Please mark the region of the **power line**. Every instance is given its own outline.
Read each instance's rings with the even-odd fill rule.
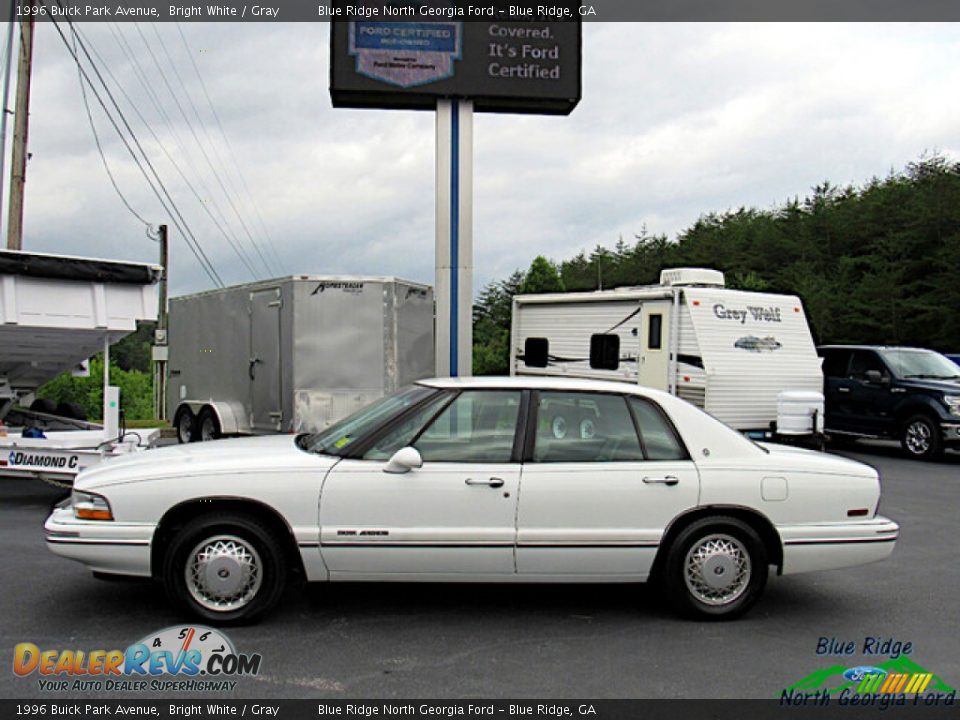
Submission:
[[[186,222],[143,149],[111,94],[108,87],[104,84],[107,94],[155,178],[163,193],[162,197],[114,118],[108,110],[106,104],[82,65],[78,54],[73,51],[57,20],[51,14],[50,19],[66,49],[76,63],[80,71],[101,107],[153,192],[187,242],[188,246],[210,279],[221,288],[225,286],[203,249],[190,230]],[[91,61],[91,66],[103,84],[103,81],[95,65]],[[82,39],[79,46],[86,52]],[[57,0],[57,4],[63,9],[62,4]],[[72,28],[72,22],[66,21]]]
[[[235,241],[231,237],[213,214],[210,209],[160,138],[140,111],[137,105],[131,98],[90,41],[86,39],[85,41],[93,54],[104,67],[106,72],[153,138],[211,220],[227,241],[231,248],[250,273],[255,280],[257,275],[245,254]],[[74,31],[79,34],[79,29]]]
[[[86,89],[80,69],[80,65],[78,63],[78,81],[85,110],[100,158],[113,188],[128,211],[149,229],[152,225],[142,217],[131,205],[120,189],[113,174],[109,168],[91,112],[88,101]],[[73,50],[76,55],[77,29],[71,26],[73,34]]]
[[[268,247],[276,260],[282,268],[283,263],[276,248],[275,244],[254,197],[250,190],[238,161],[236,154],[215,107],[186,38],[180,23],[175,24],[189,59],[198,79],[200,86],[228,150],[242,187],[250,201],[259,222],[261,230],[266,238]]]
[[[166,87],[181,114],[188,129],[207,164],[210,168],[227,201],[253,245],[265,267],[268,274],[272,272],[266,261],[252,237],[249,230],[215,166],[198,135],[192,123],[171,84],[156,55],[139,26],[139,22],[134,24],[143,44],[157,68]],[[184,94],[188,101],[192,103],[183,82],[163,44],[162,38],[157,34],[161,48],[172,68],[175,76],[184,90]]]

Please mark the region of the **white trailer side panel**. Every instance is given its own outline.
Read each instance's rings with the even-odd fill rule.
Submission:
[[[820,365],[801,302],[798,297],[720,289],[690,288],[684,290],[684,297],[695,332],[706,376],[705,410],[738,429],[766,428],[777,413],[777,395],[784,390],[823,391]]]
[[[638,335],[640,326],[639,303],[636,299],[610,300],[599,302],[517,303],[512,336],[512,367],[514,373],[608,379],[636,383],[638,371],[637,360],[639,345]],[[618,370],[596,370],[589,366],[590,336],[611,331],[620,337],[620,366]],[[530,337],[540,337],[549,339],[549,365],[545,368],[528,368],[523,361],[525,342]]]

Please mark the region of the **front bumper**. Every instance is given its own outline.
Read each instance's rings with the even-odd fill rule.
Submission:
[[[55,508],[44,524],[47,548],[56,554],[81,563],[93,571],[111,574],[146,577],[151,577],[151,541],[155,528],[153,524],[135,524],[99,521],[78,520],[74,515],[69,504]]]
[[[940,424],[941,431],[944,444],[952,446],[956,445],[960,445],[960,423],[949,422]]]
[[[782,539],[784,560],[782,571],[784,575],[811,571],[836,569],[872,563],[885,559],[891,555],[899,535],[899,525],[888,518],[877,516],[871,519],[858,522],[784,526],[778,528]]]

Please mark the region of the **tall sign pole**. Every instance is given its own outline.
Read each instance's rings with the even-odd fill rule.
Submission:
[[[470,100],[439,100],[436,112],[436,212],[435,289],[437,304],[435,327],[435,372],[441,376],[470,376],[472,371],[473,203],[473,109]]]
[[[472,372],[473,230],[473,112],[520,113],[568,115],[581,98],[581,0],[559,0],[547,11],[535,17],[520,5],[502,7],[495,23],[470,19],[462,4],[450,2],[411,4],[386,0],[380,5],[375,1],[365,3],[363,16],[331,22],[330,94],[334,107],[423,110],[436,112],[435,341],[435,373],[440,376],[470,376]],[[360,7],[345,0],[333,0],[334,16],[352,18]],[[443,15],[433,12],[442,5]]]
[[[20,35],[21,39],[19,57],[12,158],[7,243],[8,249],[19,251],[22,247],[24,185],[26,172],[30,90],[34,29],[34,21],[32,13],[20,23]],[[35,0],[23,0],[23,6],[29,8],[35,4]]]

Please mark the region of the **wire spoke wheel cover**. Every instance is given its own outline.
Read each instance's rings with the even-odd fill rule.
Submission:
[[[728,534],[717,533],[708,535],[697,541],[685,555],[683,576],[688,590],[696,600],[710,606],[723,606],[736,601],[746,590],[750,583],[752,570],[749,552],[741,541]]]
[[[187,557],[184,573],[187,589],[193,599],[204,608],[217,612],[227,612],[243,608],[257,596],[263,580],[263,565],[260,555],[250,542],[236,535],[222,534],[205,539],[197,544]]]

